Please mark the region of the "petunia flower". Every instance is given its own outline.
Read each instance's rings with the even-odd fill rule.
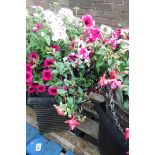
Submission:
[[[37,60],[38,59],[38,55],[37,52],[32,52],[29,54],[29,58],[32,62],[35,58]]]
[[[45,59],[44,62],[44,68],[49,67],[50,67],[50,65],[54,64],[54,60],[52,59]]]
[[[68,56],[69,61],[72,62],[76,60],[77,57],[78,59],[78,55],[73,52],[71,52]]]
[[[118,79],[110,79],[109,81],[111,89],[116,89],[117,87],[120,88],[120,87],[122,83],[123,82],[116,80]]]
[[[48,81],[53,79],[52,71],[50,70],[43,70],[42,75],[42,80],[44,81]]]
[[[86,35],[88,39],[89,42],[98,41],[96,40],[101,40],[103,37],[99,28],[92,28],[86,31]]]
[[[57,89],[57,87],[53,86],[54,87],[49,87],[48,89],[48,93],[51,95],[56,96],[58,94]]]
[[[56,52],[60,52],[60,49],[58,45],[56,44],[52,45],[51,47],[55,49]]]
[[[55,108],[59,116],[63,116],[64,112],[62,110],[59,106],[54,105]]]
[[[37,92],[41,93],[42,92],[46,91],[46,86],[44,85],[39,84],[37,87]]]
[[[91,28],[95,26],[95,22],[91,15],[87,15],[89,14],[86,15],[82,17],[82,21],[85,27],[87,28]]]
[[[33,30],[32,28],[33,32],[37,32],[38,31],[42,28],[42,24],[38,22],[37,22],[33,28]]]
[[[90,59],[89,55],[90,51],[88,51],[88,50],[84,48],[80,48],[78,51],[79,58],[83,59],[87,61]]]
[[[26,71],[26,82],[31,82],[33,78],[33,76],[31,72]]]
[[[33,69],[30,64],[27,63],[26,66],[26,71],[30,72],[31,73],[32,73]]]
[[[35,88],[31,87],[29,88],[27,89],[29,90],[27,90],[29,94],[32,93],[36,92],[35,91]]]
[[[74,131],[74,128],[78,125],[79,127],[80,123],[80,122],[75,119],[75,116],[74,116],[69,120],[68,120],[63,123],[69,124],[69,125],[72,131],[73,129]]]

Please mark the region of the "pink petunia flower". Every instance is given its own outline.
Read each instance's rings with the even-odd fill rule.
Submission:
[[[103,41],[105,44],[110,44],[112,47],[114,51],[117,47],[117,39],[113,38],[109,38],[111,39],[107,39]]]
[[[33,76],[31,72],[26,71],[26,82],[31,82],[33,78]]]
[[[71,52],[68,56],[69,61],[72,62],[76,60],[77,57],[78,59],[78,55],[73,52]]]
[[[55,108],[59,116],[63,116],[64,112],[62,110],[59,106],[54,105]]]
[[[54,60],[52,59],[45,59],[44,62],[44,68],[49,67],[50,67],[50,65],[54,64]]]
[[[31,72],[32,74],[33,69],[30,64],[27,63],[26,66],[26,71]]]
[[[79,58],[83,59],[87,61],[90,59],[89,55],[90,51],[88,51],[88,50],[84,48],[80,48],[78,51]]]
[[[35,92],[35,88],[31,87],[29,89],[28,87],[28,91],[29,95],[30,93],[34,93]]]
[[[99,28],[92,28],[86,31],[86,36],[88,37],[88,41],[91,42],[99,40],[101,40],[103,37]]]
[[[117,29],[111,33],[111,38],[116,39],[120,39],[122,37],[121,33],[121,29],[119,28]]]
[[[125,139],[128,140],[129,138],[129,128],[126,128],[124,134]]]
[[[38,31],[42,28],[42,24],[38,22],[37,22],[33,28],[33,32],[37,32]]]
[[[38,59],[38,55],[37,52],[32,52],[29,54],[29,58],[32,62],[35,58],[37,60]]]
[[[80,123],[80,122],[75,119],[75,116],[74,116],[69,120],[68,120],[63,123],[69,124],[69,125],[71,128],[71,130],[75,130],[73,129],[78,125],[79,127]]]
[[[101,76],[99,81],[98,84],[102,87],[103,87],[107,85],[109,81],[104,77],[107,75],[103,74],[102,78]]]
[[[57,89],[57,87],[53,86],[54,87],[49,87],[48,89],[48,93],[51,95],[56,96],[58,94]]]
[[[60,52],[60,49],[58,45],[56,44],[52,45],[51,47],[55,49],[56,52]]]
[[[52,71],[50,70],[43,70],[42,75],[42,80],[44,81],[48,81],[53,79]]]
[[[87,15],[89,14],[86,15],[82,17],[82,21],[86,28],[91,28],[95,26],[95,22],[91,15]]]
[[[41,85],[41,84],[37,86],[37,92],[41,93],[42,92],[46,91],[46,86],[45,85]]]

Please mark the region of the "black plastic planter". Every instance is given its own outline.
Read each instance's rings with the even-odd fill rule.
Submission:
[[[36,95],[37,94],[33,94],[27,97],[27,104],[34,108],[36,110],[36,114],[39,130],[42,132],[58,131],[65,130],[69,130],[69,125],[64,123],[68,118],[67,116],[60,116],[58,115],[56,110],[53,105],[57,103],[56,102],[54,98],[50,96],[46,96],[46,94],[42,94]]]
[[[126,155],[128,151],[129,147],[129,142],[125,140],[124,136],[117,128],[107,116],[102,107],[100,103],[96,104],[95,105],[96,110],[99,115],[99,135],[98,144],[101,155]]]

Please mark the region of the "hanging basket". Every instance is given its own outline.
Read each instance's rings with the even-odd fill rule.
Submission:
[[[60,116],[58,115],[56,110],[53,105],[57,104],[56,103],[55,99],[49,95],[47,94],[49,93],[46,92],[37,94],[34,93],[32,94],[27,97],[27,104],[32,106],[36,111],[36,114],[39,130],[42,132],[59,131],[64,130],[68,130],[70,129],[68,125],[68,124],[63,123],[69,118],[66,116]]]

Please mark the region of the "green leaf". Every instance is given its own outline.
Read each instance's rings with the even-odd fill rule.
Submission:
[[[74,99],[71,97],[67,97],[67,103],[68,107],[72,107],[72,106],[74,103]]]
[[[57,89],[59,95],[62,95],[66,93],[66,92],[68,92],[63,89]]]
[[[104,63],[103,58],[101,58],[97,60],[96,65],[97,71],[100,72],[100,68],[102,67]]]
[[[58,73],[58,71],[56,70],[52,70],[52,74],[55,75],[59,74]]]
[[[80,87],[78,87],[78,91],[80,94],[84,94],[83,89]]]
[[[127,76],[124,81],[124,82],[127,86],[129,83],[129,77]]]
[[[46,43],[47,43],[49,47],[50,45],[50,36],[48,35],[46,36],[45,37]]]
[[[126,100],[123,105],[123,106],[125,109],[129,109],[129,102],[130,101]]]
[[[72,82],[66,79],[64,79],[64,82],[66,86],[68,86],[72,84]]]

